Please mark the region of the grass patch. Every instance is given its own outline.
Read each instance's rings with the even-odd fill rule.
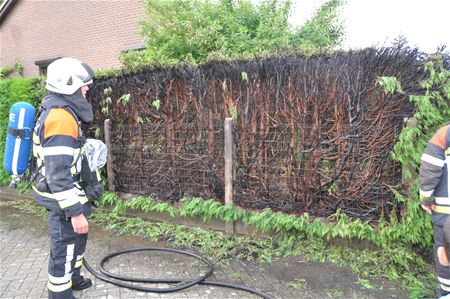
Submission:
[[[307,283],[305,279],[297,279],[295,282],[291,283],[291,287],[293,287],[293,288],[298,290],[302,290],[306,289],[307,285]]]
[[[17,200],[15,201],[5,201],[4,204],[18,209],[24,212],[29,213],[35,214],[43,218],[46,218],[47,214],[47,210],[43,207],[38,205],[33,201],[29,200]]]
[[[342,298],[344,294],[343,291],[342,291],[338,289],[331,289],[329,290],[325,290],[325,292],[329,298]]]
[[[143,237],[153,241],[161,241],[166,242],[171,246],[178,248],[188,248],[196,251],[207,257],[214,262],[225,262],[230,259],[235,258],[248,261],[255,261],[266,262],[271,261],[274,257],[283,255],[272,239],[258,239],[239,236],[230,236],[222,232],[210,231],[200,228],[192,228],[180,225],[169,223],[150,222],[139,218],[133,218],[117,215],[113,213],[104,211],[98,211],[90,218],[94,223],[112,230],[119,234]]]

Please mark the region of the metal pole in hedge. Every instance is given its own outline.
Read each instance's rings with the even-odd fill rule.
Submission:
[[[232,118],[225,118],[224,125],[224,164],[225,171],[224,175],[225,187],[225,204],[233,205],[233,145]],[[228,233],[234,233],[234,223],[226,223],[225,231]]]
[[[112,123],[110,119],[106,119],[104,122],[105,139],[105,143],[107,147],[107,173],[108,185],[109,191],[114,192],[115,190],[115,186],[114,182],[115,182],[113,167],[112,143],[111,140],[111,131]]]

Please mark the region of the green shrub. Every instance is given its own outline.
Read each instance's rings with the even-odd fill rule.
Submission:
[[[331,48],[341,43],[343,34],[343,28],[337,14],[345,1],[338,0],[329,0],[320,7],[303,28],[293,28],[288,21],[292,5],[291,0],[265,0],[257,2],[248,0],[237,1],[221,0],[194,0],[190,1],[178,0],[144,0],[144,8],[148,17],[141,22],[142,26],[141,32],[145,41],[145,49],[141,51],[132,51],[121,55],[121,61],[127,66],[134,67],[141,64],[148,64],[153,62],[164,63],[180,62],[199,63],[212,59],[233,59],[252,58],[255,54],[274,53],[287,50],[297,50],[305,48]]]

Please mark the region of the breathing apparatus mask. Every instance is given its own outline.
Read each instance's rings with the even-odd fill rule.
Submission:
[[[85,144],[83,148],[84,153],[82,158],[81,177],[81,185],[86,195],[91,202],[95,205],[95,201],[100,200],[102,196],[103,191],[103,187],[100,182],[99,169],[103,167],[106,163],[107,150],[106,146],[102,141],[95,139],[87,139]]]

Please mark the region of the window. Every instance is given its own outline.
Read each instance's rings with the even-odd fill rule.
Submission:
[[[146,47],[142,44],[135,44],[133,45],[128,45],[122,48],[122,52],[135,51],[144,50],[145,48]]]
[[[36,64],[39,68],[39,75],[44,76],[48,75],[47,74],[47,68],[49,64],[56,60],[61,58],[62,57],[57,57],[55,58],[47,59],[35,61],[35,66]]]

